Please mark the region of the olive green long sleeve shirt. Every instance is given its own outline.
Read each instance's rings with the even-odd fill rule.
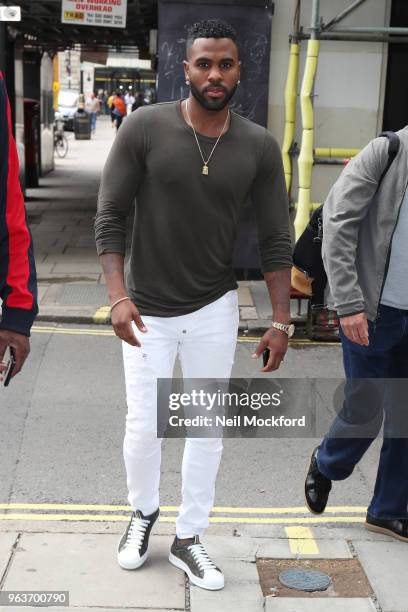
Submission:
[[[131,253],[126,272],[126,285],[130,296],[142,314],[162,317],[177,316],[192,312],[210,303],[237,286],[232,267],[232,259],[240,211],[249,200],[255,208],[263,272],[291,267],[292,262],[287,197],[279,145],[267,130],[232,112],[229,130],[221,137],[208,165],[209,175],[202,175],[203,163],[191,127],[184,121],[178,101],[139,108],[128,117],[119,130],[104,168],[99,194],[95,230],[98,255],[113,252],[125,253],[126,217],[135,206]],[[198,135],[204,158],[208,158],[217,138]]]

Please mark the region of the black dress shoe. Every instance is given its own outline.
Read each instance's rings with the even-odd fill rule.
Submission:
[[[379,533],[384,534],[402,541],[408,542],[408,518],[396,519],[383,519],[374,517],[368,513],[367,513],[365,526],[368,530]]]
[[[305,482],[305,497],[306,503],[310,511],[315,514],[319,514],[323,513],[326,507],[330,491],[332,487],[332,482],[319,471],[317,464],[316,456],[318,448],[316,448],[312,454],[309,470]]]

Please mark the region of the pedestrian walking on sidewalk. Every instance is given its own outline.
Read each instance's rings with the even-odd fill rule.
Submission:
[[[384,417],[384,435],[373,497],[368,508],[365,526],[370,530],[386,534],[408,543],[408,445],[406,407],[406,394],[401,407],[401,382],[387,379],[406,379],[408,375],[408,285],[406,281],[408,260],[408,126],[392,136],[399,152],[389,162],[389,146],[387,138],[379,137],[370,142],[348,165],[330,192],[323,208],[323,258],[330,288],[329,305],[336,310],[340,319],[344,366],[346,377],[346,399],[328,434],[313,453],[305,485],[306,502],[313,513],[322,513],[325,509],[333,481],[347,479],[380,430]]]
[[[115,118],[114,112],[115,108],[113,103],[116,95],[113,91],[110,96],[107,99],[107,105],[111,119],[111,124],[114,128]]]
[[[132,92],[133,91],[127,91],[124,97],[124,101],[126,106],[127,114],[131,114],[129,113],[132,112],[132,107],[135,102],[135,98]]]
[[[0,71],[0,297],[2,301],[1,308],[0,335],[0,382],[7,365],[3,360],[8,346],[14,355],[16,361],[13,373],[15,375],[20,371],[29,353],[30,347],[29,342],[30,330],[38,310],[37,301],[37,282],[31,235],[27,225],[24,201],[19,181],[19,166],[16,146],[12,133],[10,108],[3,76]]]
[[[230,110],[229,103],[240,82],[240,63],[235,30],[217,18],[196,23],[189,31],[184,71],[190,93],[187,99],[141,107],[127,117],[115,140],[104,169],[100,190],[95,228],[97,248],[105,276],[111,304],[111,318],[116,335],[122,339],[128,410],[124,443],[124,457],[132,516],[118,547],[118,562],[122,568],[137,569],[147,558],[150,531],[159,514],[159,495],[161,439],[157,437],[156,378],[171,378],[177,353],[180,358],[184,378],[229,378],[234,360],[239,320],[237,286],[232,267],[233,250],[239,214],[249,195],[256,212],[263,271],[270,293],[275,321],[259,343],[257,357],[266,347],[270,347],[270,359],[263,372],[278,369],[285,354],[291,329],[289,309],[291,254],[287,196],[279,146],[268,131]],[[182,465],[182,503],[176,522],[176,534],[168,560],[187,573],[192,583],[207,589],[215,590],[224,587],[224,575],[208,555],[200,539],[208,525],[215,494],[215,484],[222,453],[221,438],[192,438],[186,440]],[[136,207],[131,256],[124,284],[125,220],[134,202]]]
[[[127,113],[126,105],[122,97],[120,92],[117,92],[113,100],[113,115],[115,119],[116,128],[118,131],[121,124]]]
[[[97,116],[100,111],[100,101],[96,96],[94,92],[92,92],[89,99],[87,100],[86,107],[87,113],[88,111],[90,115],[91,125],[91,130],[94,135],[96,128]]]

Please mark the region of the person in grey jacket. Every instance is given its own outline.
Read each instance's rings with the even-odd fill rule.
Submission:
[[[397,385],[386,379],[403,379],[408,377],[408,285],[405,280],[408,262],[408,126],[397,133],[400,141],[398,153],[384,177],[380,181],[388,160],[388,140],[382,137],[374,139],[347,166],[331,190],[324,205],[323,223],[324,233],[322,252],[329,285],[328,306],[338,311],[344,366],[347,380],[345,401],[328,434],[313,453],[305,484],[306,501],[310,510],[318,514],[325,510],[333,480],[342,480],[349,476],[379,431],[385,413],[384,436],[373,498],[368,508],[365,526],[370,530],[386,534],[408,543],[408,443],[407,428],[396,393]],[[395,424],[399,418],[398,431]]]

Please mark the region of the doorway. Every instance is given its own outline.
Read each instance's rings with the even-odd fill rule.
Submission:
[[[389,43],[387,74],[384,106],[383,125],[383,130],[397,131],[408,124],[408,43]],[[408,2],[405,0],[392,0],[390,27],[408,27]]]

